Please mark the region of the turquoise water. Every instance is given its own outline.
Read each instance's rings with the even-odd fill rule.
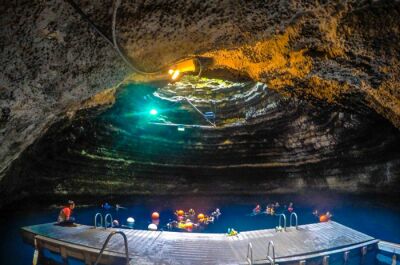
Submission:
[[[93,218],[96,212],[110,213],[124,225],[128,217],[132,217],[136,220],[135,229],[146,229],[151,222],[151,213],[155,211],[160,212],[160,220],[159,229],[166,229],[165,224],[171,220],[175,219],[174,211],[178,209],[187,210],[192,207],[197,213],[210,214],[216,207],[220,208],[222,215],[213,223],[196,232],[225,233],[229,227],[239,231],[244,231],[269,228],[274,228],[278,223],[278,217],[265,215],[249,216],[258,202],[264,208],[267,203],[278,201],[281,206],[276,213],[285,212],[284,205],[294,202],[294,211],[299,215],[299,224],[315,223],[319,220],[311,213],[315,210],[322,212],[330,211],[333,215],[333,220],[379,239],[400,243],[400,209],[393,200],[385,201],[378,200],[370,196],[366,197],[331,195],[327,196],[322,193],[311,195],[291,195],[244,197],[141,197],[123,201],[113,199],[106,200],[112,205],[118,203],[128,208],[117,210],[113,208],[108,211],[100,207],[105,200],[99,202],[97,206],[82,207],[77,200],[78,208],[73,211],[78,223],[93,225]],[[0,232],[3,237],[0,253],[0,265],[30,264],[32,260],[33,248],[23,242],[19,234],[19,229],[23,226],[51,222],[55,222],[59,209],[55,208],[48,208],[48,204],[41,207],[27,205],[25,210],[13,210],[1,212]],[[73,260],[70,264],[83,264]]]

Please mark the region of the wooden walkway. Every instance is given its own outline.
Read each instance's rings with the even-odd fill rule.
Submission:
[[[132,260],[132,264],[183,264],[187,265],[204,264],[248,264],[246,260],[248,243],[252,243],[254,264],[267,264],[266,255],[269,240],[274,241],[276,259],[277,263],[291,262],[309,259],[346,251],[376,244],[377,240],[369,236],[332,221],[325,223],[319,223],[299,226],[298,229],[288,228],[286,232],[277,232],[273,229],[242,232],[237,236],[229,237],[224,234],[190,233],[117,229],[124,232],[128,238],[129,254]],[[39,248],[46,248],[54,252],[60,253],[64,257],[74,257],[86,261],[86,264],[92,264],[112,229],[94,228],[90,226],[80,225],[76,227],[61,227],[52,223],[25,227],[21,228],[24,240],[33,245],[35,236]],[[111,240],[102,262],[106,264],[115,263],[116,257],[124,256],[123,238],[116,234]]]

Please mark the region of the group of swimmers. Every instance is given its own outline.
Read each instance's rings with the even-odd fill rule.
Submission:
[[[193,209],[189,209],[187,213],[182,210],[175,211],[176,219],[166,224],[166,227],[170,230],[175,228],[177,229],[189,231],[206,226],[218,219],[221,214],[220,208],[216,208],[210,215],[199,213],[196,219],[196,213]],[[73,209],[75,208],[75,204],[73,201],[69,201],[60,211],[57,220],[57,224],[64,226],[69,226],[74,225],[75,220],[72,216]],[[281,207],[279,202],[268,203],[264,212],[258,203],[252,212],[252,216],[260,214],[275,215],[276,210]],[[328,211],[324,214],[319,214],[318,210],[314,210],[313,215],[318,218],[320,222],[327,222],[334,216]],[[127,209],[117,204],[114,207],[107,203],[102,204],[102,209],[109,210],[114,208],[118,211],[120,209]],[[153,226],[150,230],[154,230],[154,224],[158,225],[159,219],[159,214],[155,212],[152,214]],[[283,210],[287,210],[290,213],[294,211],[293,203],[291,201],[288,206],[284,205]],[[134,220],[131,216],[127,220],[128,226],[121,226],[121,227],[133,228]],[[119,223],[118,220],[113,220],[112,224],[115,228],[121,225]],[[237,233],[234,229],[230,229],[227,235],[236,235]],[[157,225],[155,229],[157,231]]]
[[[275,215],[277,209],[281,207],[279,203],[280,202],[275,202],[267,204],[265,211],[262,211],[262,207],[258,204],[256,206],[253,210],[251,216],[259,215],[260,214]],[[320,214],[317,209],[313,211],[313,216],[317,217],[320,222],[326,222],[330,221],[333,215],[328,211],[324,214]],[[294,211],[294,207],[292,202],[291,201],[287,207],[286,208],[286,204],[283,208],[283,210],[287,210],[290,214]]]
[[[271,203],[268,203],[265,209],[265,211],[262,211],[262,207],[258,204],[256,206],[253,210],[251,215],[253,216],[255,215],[264,214],[271,215],[275,215],[276,210],[280,208],[281,207],[279,203],[280,202],[275,202]],[[287,211],[291,213],[292,212],[294,211],[293,203],[291,201],[287,207],[286,205],[282,208],[287,209]]]
[[[218,207],[217,209],[210,214],[211,215],[206,215],[202,213],[198,214],[196,219],[196,213],[193,209],[189,209],[187,213],[182,210],[174,211],[177,219],[166,224],[166,226],[169,230],[174,228],[182,230],[191,231],[200,227],[205,226],[211,223],[221,215],[220,209]],[[151,216],[152,222],[148,227],[149,230],[157,230],[160,221],[159,218],[160,216],[158,212],[153,212]],[[113,220],[112,226],[114,227],[133,228],[135,223],[134,218],[130,217],[126,220],[128,225],[121,225],[118,220]],[[120,209],[127,209],[117,204],[115,206],[115,207],[106,202],[100,206],[105,210],[108,211],[114,208],[118,211]]]
[[[202,227],[206,226],[211,223],[214,223],[215,220],[218,219],[221,214],[219,207],[209,215],[204,214],[199,212],[196,219],[196,213],[192,208],[187,212],[180,210],[175,211],[176,220],[169,222],[166,226],[169,230],[173,229],[177,229],[189,231],[189,232]]]

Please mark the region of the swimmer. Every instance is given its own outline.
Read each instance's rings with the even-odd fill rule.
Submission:
[[[253,210],[253,214],[259,214],[261,211],[261,207],[258,203],[255,208]]]
[[[319,216],[318,210],[314,210],[312,214],[317,217]]]
[[[331,219],[333,215],[328,211],[326,213],[319,216],[319,221],[322,222],[327,222],[331,220],[329,219]]]
[[[280,206],[279,202],[276,202],[274,206],[275,208],[279,208]]]
[[[120,209],[128,209],[126,207],[122,207],[120,204],[116,204],[115,207],[117,211]]]
[[[275,215],[275,209],[276,208],[272,207],[271,206],[270,215]]]
[[[195,216],[195,211],[191,208],[190,210],[189,208],[188,215],[191,216]]]
[[[174,220],[175,221],[172,221],[166,224],[167,229],[171,230],[171,229],[179,227],[178,226],[178,222]]]
[[[266,207],[266,211],[265,211],[268,216],[271,212],[271,206],[269,203]]]
[[[328,222],[330,220],[327,216],[323,214],[324,215],[319,216],[319,221],[322,222]]]
[[[288,207],[288,211],[291,212],[293,212],[294,208],[293,209],[293,204],[294,203],[290,202]]]
[[[184,224],[184,229],[189,232],[190,232],[194,229],[192,228],[195,228],[195,224],[191,222],[193,221],[189,220],[191,219],[187,219]]]
[[[218,220],[218,218],[221,214],[220,209],[219,208],[215,208],[217,209],[213,212],[212,212],[211,216],[217,218]]]
[[[211,216],[207,218],[207,224],[212,223],[214,223],[215,218],[212,216]]]
[[[212,216],[205,216],[205,217],[201,223],[204,223],[202,224],[207,225],[214,222],[215,218]]]
[[[331,219],[331,218],[333,215],[328,211],[324,214],[329,218],[327,219]]]
[[[102,206],[102,208],[108,211],[109,210],[113,207],[112,206],[106,202],[106,204],[105,202]]]
[[[269,204],[268,206],[267,204],[266,213],[268,215],[274,215],[275,213],[274,204]]]

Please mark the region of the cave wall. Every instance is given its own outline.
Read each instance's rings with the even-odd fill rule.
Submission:
[[[281,173],[285,166],[302,165],[302,169],[296,172],[311,172],[316,164],[321,165],[320,156],[337,156],[342,153],[320,152],[318,144],[310,144],[308,139],[323,133],[314,129],[317,118],[311,115],[314,111],[325,113],[325,109],[335,109],[322,117],[340,117],[338,122],[328,126],[334,133],[318,140],[329,142],[342,135],[337,131],[355,135],[373,146],[371,150],[386,142],[384,135],[388,137],[391,148],[361,155],[367,162],[356,170],[344,162],[325,171],[324,166],[316,166],[317,174],[324,175],[320,186],[335,185],[335,175],[342,165],[348,182],[352,188],[390,179],[384,186],[397,178],[397,141],[391,142],[397,133],[391,126],[400,127],[399,61],[400,53],[400,1],[379,1],[255,1],[233,0],[215,1],[157,0],[152,1],[122,1],[116,21],[118,41],[130,60],[141,69],[151,71],[170,64],[179,58],[195,55],[210,59],[214,63],[202,73],[207,76],[217,72],[244,75],[268,85],[268,89],[276,91],[283,97],[302,102],[299,106],[310,104],[316,110],[306,109],[305,114],[288,112],[289,117],[272,124],[277,127],[275,133],[268,131],[267,121],[257,120],[253,125],[245,124],[241,127],[227,128],[218,136],[211,132],[211,139],[221,139],[229,133],[254,131],[244,137],[256,135],[258,131],[266,136],[254,136],[255,145],[261,139],[279,138],[277,152],[285,154],[286,158],[273,157],[271,166],[261,150],[257,156],[246,158],[247,166],[239,166],[240,170],[259,170],[281,166]],[[30,175],[31,155],[48,135],[55,132],[49,129],[65,124],[76,122],[74,117],[77,110],[113,102],[116,85],[128,77],[131,81],[136,78],[115,52],[76,12],[67,2],[59,0],[43,1],[8,1],[0,6],[1,11],[0,68],[0,189],[2,193],[24,184],[23,178],[31,177],[40,184],[43,178],[39,165]],[[111,36],[112,2],[80,0],[76,2],[107,36]],[[290,160],[287,154],[303,153],[313,147],[317,157],[305,156],[304,161]],[[235,118],[232,113],[244,111],[232,105],[225,108],[226,122]],[[301,128],[302,121],[313,129],[303,133],[291,127],[297,122]],[[357,148],[369,149],[364,145],[354,144],[353,151],[343,151],[352,158],[357,152]],[[382,134],[367,135],[367,131],[374,131],[382,125]],[[286,150],[288,143],[295,143],[299,151]],[[220,155],[226,159],[218,163],[219,168],[229,161],[228,156]],[[68,152],[60,150],[60,157],[69,157]],[[334,129],[344,124],[354,129]],[[327,165],[338,163],[333,158],[326,161]],[[138,178],[152,173],[147,169],[147,174],[135,173]],[[164,172],[164,166],[156,170],[157,175]],[[227,175],[214,171],[209,176]],[[352,146],[351,141],[358,142],[358,138],[344,141]],[[312,183],[312,176],[302,183]],[[203,172],[194,166],[193,172]],[[232,164],[239,163],[231,156]],[[107,160],[110,166],[118,164]],[[280,175],[272,170],[270,175]],[[376,169],[375,180],[371,175]],[[298,132],[293,135],[287,131]],[[72,161],[79,160],[77,155]]]
[[[350,108],[343,108],[339,106],[282,96],[261,83],[233,86],[210,90],[205,87],[197,93],[186,83],[159,88],[151,86],[128,85],[120,90],[115,103],[110,109],[99,111],[95,109],[80,111],[73,120],[65,120],[53,126],[51,130],[25,153],[19,165],[14,168],[14,174],[10,181],[16,182],[21,194],[45,196],[55,194],[94,197],[99,195],[172,194],[265,194],[319,190],[331,190],[340,192],[397,194],[400,181],[400,132],[389,122],[366,107],[354,111]],[[163,116],[171,121],[199,125],[206,125],[186,103],[173,101],[178,95],[170,96],[173,88],[180,95],[190,94],[191,100],[203,111],[209,110],[210,106],[203,91],[212,91],[217,115],[218,128],[188,128],[183,132],[178,132],[176,126],[158,126],[150,124],[151,120],[144,110],[146,106],[142,97],[152,98],[151,102],[163,110]],[[242,93],[231,94],[234,90]]]
[[[1,14],[0,21],[1,28],[0,49],[1,66],[0,71],[0,182],[7,173],[13,161],[17,159],[23,151],[39,137],[55,122],[67,115],[72,116],[75,110],[80,108],[82,101],[106,89],[111,88],[118,84],[129,72],[127,68],[103,39],[88,26],[65,1],[60,0],[44,1],[6,1],[0,5]]]

